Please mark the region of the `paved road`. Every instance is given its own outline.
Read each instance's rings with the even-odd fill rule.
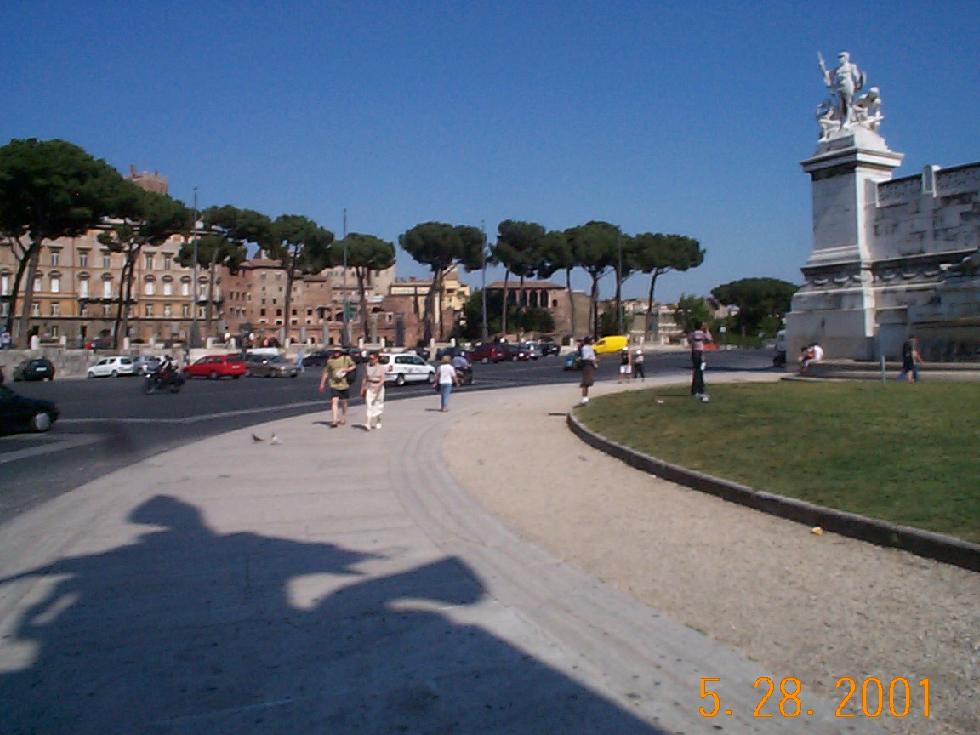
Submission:
[[[264,422],[324,409],[325,401],[317,389],[319,371],[315,369],[296,379],[191,380],[178,395],[163,394],[143,395],[138,379],[58,380],[53,383],[17,383],[16,390],[24,395],[56,401],[62,417],[49,434],[0,437],[0,522],[90,480],[154,454],[205,437]],[[527,385],[577,382],[580,374],[561,370],[562,360],[552,357],[533,362],[476,366],[475,385],[464,390],[493,390]],[[772,356],[766,351],[731,351],[711,354],[709,371],[768,370]],[[651,353],[646,362],[648,374],[676,373],[679,379],[686,375],[689,358],[685,352]],[[430,393],[428,384],[388,388],[388,401]],[[614,359],[601,360],[598,380],[615,380],[617,367]],[[570,403],[576,394],[570,384]]]

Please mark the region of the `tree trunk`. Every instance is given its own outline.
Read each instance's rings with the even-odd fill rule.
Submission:
[[[438,323],[438,328],[437,337],[440,342],[444,337],[444,324],[442,318],[444,309],[444,305],[442,301],[442,287],[446,271],[440,270],[438,276],[434,299],[434,316]],[[437,308],[435,302],[438,298],[438,305]]]
[[[127,253],[124,261],[119,286],[116,313],[113,326],[113,345],[116,350],[120,349],[121,342],[120,340],[121,326],[123,318],[123,311],[126,306],[125,298],[127,289],[128,275],[131,272],[132,264]]]
[[[365,274],[370,272],[369,269],[362,267],[355,267],[355,273],[358,283],[360,308],[362,317],[362,324],[363,334],[365,341],[370,341],[367,308]]]
[[[573,293],[571,283],[571,268],[566,268],[566,286],[568,294],[570,310],[570,317],[571,335],[573,342],[576,336],[575,306],[573,297]]]
[[[599,337],[599,325],[598,302],[598,281],[600,276],[594,275],[592,276],[591,303],[593,330],[593,337],[598,340]]]
[[[134,256],[134,258],[130,261],[128,278],[125,281],[125,296],[123,313],[122,318],[122,332],[124,337],[128,336],[129,308],[132,301],[132,292],[134,271],[135,261],[138,256]],[[117,334],[117,347],[118,345],[118,332]],[[121,284],[121,292],[124,285]]]
[[[281,346],[286,347],[288,343],[290,323],[290,316],[292,289],[295,267],[296,262],[298,258],[298,248],[290,256],[287,249],[287,256],[284,263],[287,267],[286,278],[286,293],[284,301],[283,322],[281,337]],[[345,310],[345,324],[346,322],[346,299],[344,304]]]
[[[659,275],[659,274],[656,270],[651,273],[651,277],[648,298],[648,303],[646,325],[646,331],[648,334],[651,330],[651,326],[653,318],[653,300],[656,281]]]
[[[18,330],[18,338],[24,340],[25,347],[29,347],[30,341],[29,336],[31,313],[33,300],[34,282],[37,270],[40,251],[40,241],[36,241],[31,244],[30,255],[27,260],[28,264],[26,274],[25,292],[19,329]]]
[[[429,290],[425,297],[423,311],[423,340],[426,344],[432,339],[432,315],[436,289],[440,280],[441,269],[433,268],[432,273],[432,279]]]
[[[8,311],[6,319],[6,330],[10,335],[13,341],[14,327],[14,323],[20,285],[24,273],[28,266],[30,247],[25,249],[21,246],[22,253],[17,254],[11,243],[11,251],[14,252],[18,260],[18,266],[16,271],[8,304]]]
[[[218,252],[217,248],[213,248],[213,250],[209,265],[209,275],[208,300],[206,305],[205,324],[205,338],[211,334],[211,330],[213,310],[215,275],[216,264]]]
[[[510,270],[506,268],[505,273],[503,296],[501,330],[506,339],[507,329],[508,294],[508,286]]]

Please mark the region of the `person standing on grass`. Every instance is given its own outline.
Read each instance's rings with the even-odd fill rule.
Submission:
[[[453,386],[458,384],[458,378],[449,356],[445,355],[442,360],[436,371],[435,380],[439,388],[440,398],[441,412],[447,412],[449,399]]]
[[[704,382],[704,370],[705,366],[703,354],[705,342],[712,342],[713,338],[706,324],[702,323],[688,335],[688,340],[691,347],[692,378],[691,395],[702,401],[707,401]]]
[[[631,380],[632,368],[630,351],[628,347],[625,347],[621,350],[618,383],[622,384],[624,382],[629,383]]]
[[[593,346],[591,337],[585,337],[580,352],[580,356],[582,375],[580,385],[582,397],[578,405],[586,405],[589,401],[589,389],[594,384],[595,378],[595,372],[598,363],[598,359]]]
[[[356,370],[356,365],[350,357],[339,348],[335,348],[322,373],[319,388],[320,392],[324,392],[328,381],[331,392],[331,410],[332,418],[331,427],[334,428],[340,424],[345,424],[350,394],[350,377]],[[340,414],[338,419],[338,408]]]
[[[384,385],[385,375],[390,369],[390,365],[387,367],[379,363],[379,353],[371,351],[368,357],[368,363],[361,383],[360,394],[365,401],[366,411],[366,430],[382,429],[382,418],[384,407],[384,399],[385,389]]]
[[[633,367],[634,377],[638,377],[645,382],[644,361],[645,357],[641,347],[636,347],[633,357]]]
[[[913,383],[919,382],[919,367],[922,363],[922,359],[919,351],[919,345],[918,338],[914,335],[909,335],[908,339],[903,343],[902,350],[902,370],[899,376],[899,380],[906,380]]]

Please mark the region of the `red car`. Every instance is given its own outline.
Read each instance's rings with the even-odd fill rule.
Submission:
[[[498,362],[512,359],[511,351],[509,347],[506,343],[485,343],[477,345],[469,354],[468,357],[471,362],[480,362],[485,364],[489,362]]]
[[[247,372],[246,364],[241,359],[238,354],[232,355],[219,355],[202,357],[184,369],[185,375],[189,377],[206,377],[212,379],[217,379],[223,377],[239,378]]]

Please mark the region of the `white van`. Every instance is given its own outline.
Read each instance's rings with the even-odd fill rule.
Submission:
[[[387,368],[385,378],[385,383],[393,383],[400,386],[410,382],[433,382],[435,373],[435,367],[416,354],[401,353],[397,354],[382,353],[379,357],[379,362]]]

